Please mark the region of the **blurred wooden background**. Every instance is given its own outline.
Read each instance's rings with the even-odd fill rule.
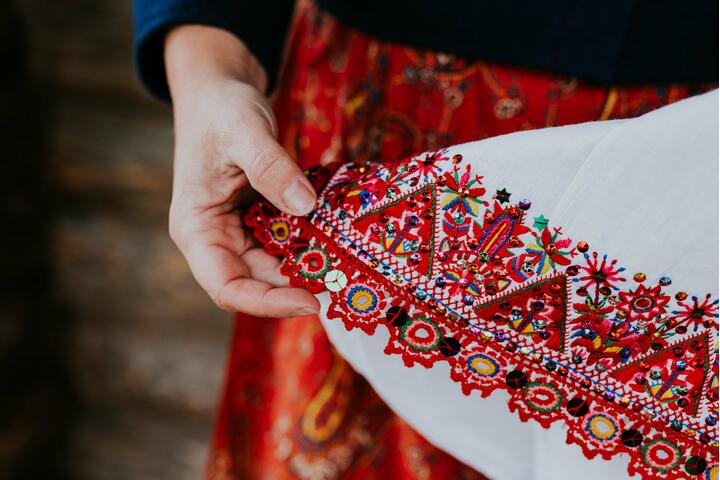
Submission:
[[[193,281],[183,261],[167,236],[166,221],[171,182],[172,131],[170,109],[147,97],[135,80],[131,55],[132,33],[130,2],[121,0],[17,0],[0,9],[3,58],[10,58],[0,94],[4,152],[0,170],[5,188],[0,194],[3,258],[0,303],[0,369],[2,384],[0,443],[0,478],[145,479],[196,479],[201,477],[218,397],[230,326],[229,317],[215,309]]]

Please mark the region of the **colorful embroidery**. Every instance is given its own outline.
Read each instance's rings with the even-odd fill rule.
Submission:
[[[270,252],[284,256],[283,270],[294,284],[317,292],[327,288],[332,300],[327,316],[372,335],[380,324],[391,333],[384,353],[399,354],[408,367],[417,363],[429,368],[437,361],[448,361],[452,379],[460,383],[465,395],[477,390],[484,397],[501,387],[510,393],[508,407],[524,421],[533,419],[545,427],[560,419],[568,425],[567,442],[579,444],[588,458],[599,455],[607,460],[620,452],[630,455],[629,474],[639,473],[646,478],[692,478],[717,468],[718,363],[716,338],[719,300],[670,290],[671,279],[664,276],[653,283],[643,272],[629,276],[616,260],[591,250],[586,241],[574,242],[543,215],[528,215],[532,203],[525,198],[515,203],[508,187],[493,189],[489,198],[481,176],[461,156],[447,149],[423,154],[392,165],[343,166],[332,176],[320,197],[320,206],[307,218],[290,218],[264,202],[250,210],[245,221]],[[311,180],[328,176],[314,171]]]

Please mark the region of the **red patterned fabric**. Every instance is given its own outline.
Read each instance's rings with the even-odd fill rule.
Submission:
[[[283,144],[304,168],[344,161],[363,163],[393,161],[413,153],[520,130],[603,119],[635,116],[692,94],[686,87],[608,89],[591,87],[576,80],[464,60],[448,55],[416,50],[378,41],[346,27],[307,4],[300,4],[291,38],[287,63],[275,104]],[[320,479],[432,479],[484,477],[431,445],[388,409],[367,384],[333,349],[316,317],[268,320],[238,316],[228,364],[226,386],[218,419],[208,479],[287,478]],[[413,339],[413,329],[429,327],[417,322],[415,326],[402,323],[401,339],[388,348],[403,355],[406,361],[428,364],[459,346],[450,340],[407,351],[407,339]],[[309,256],[285,265],[306,266],[307,287],[317,289],[325,279],[324,257],[314,252],[292,252],[294,261],[297,253]],[[568,243],[548,259],[541,251],[547,232],[536,236],[540,250],[526,254],[537,264],[550,261],[569,269],[569,260],[561,252],[579,248]],[[370,333],[375,327],[374,321],[336,302],[336,316]],[[473,189],[472,196],[482,196],[482,184],[471,184],[461,175],[444,180],[448,187]],[[374,240],[402,255],[401,248],[379,232]],[[536,288],[552,291],[564,288],[561,276]],[[631,304],[637,291],[624,291],[618,310]],[[515,236],[530,233],[531,225],[517,221]],[[427,259],[419,258],[412,268],[425,272]],[[277,236],[290,235],[282,222],[275,225]],[[511,263],[514,257],[498,249],[495,256]],[[412,234],[427,239],[424,223]],[[499,199],[495,211],[513,208]],[[508,269],[510,275],[526,275],[521,269]],[[395,305],[379,302],[384,312]],[[530,296],[536,292],[524,292],[514,298]],[[267,216],[260,223],[271,229]],[[528,408],[518,399],[517,410]],[[478,387],[465,381],[465,389]],[[537,398],[549,398],[546,391]],[[396,292],[398,299],[407,293]]]

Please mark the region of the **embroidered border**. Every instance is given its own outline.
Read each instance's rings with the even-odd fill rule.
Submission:
[[[244,220],[270,253],[284,257],[282,271],[293,284],[316,293],[329,289],[331,298],[328,318],[341,320],[348,330],[358,328],[370,336],[382,324],[391,334],[384,353],[400,355],[408,368],[416,363],[428,368],[438,361],[448,361],[452,378],[467,396],[477,389],[483,398],[500,387],[511,395],[507,405],[523,421],[534,420],[544,427],[562,419],[568,427],[567,442],[579,445],[586,456],[609,459],[621,452],[631,457],[627,472],[649,478],[696,478],[717,472],[717,333],[718,301],[675,293],[675,310],[669,310],[672,299],[664,290],[672,283],[666,276],[651,286],[643,273],[634,274],[631,288],[617,262],[590,250],[586,241],[573,244],[541,214],[529,227],[526,217],[531,205],[526,199],[510,204],[511,194],[503,187],[488,202],[482,180],[461,157],[448,149],[423,154],[389,166],[343,166],[331,177],[319,200],[320,206],[307,218],[288,217],[267,203],[254,206]],[[321,187],[330,172],[310,172],[311,181]]]

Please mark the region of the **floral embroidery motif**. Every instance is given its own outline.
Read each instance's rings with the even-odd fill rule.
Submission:
[[[451,149],[423,154],[392,165],[344,165],[334,174],[323,168],[308,172],[316,187],[325,184],[318,208],[306,218],[291,218],[264,202],[250,210],[245,220],[269,252],[285,257],[282,270],[294,284],[316,292],[328,289],[332,298],[327,317],[341,320],[348,329],[359,328],[370,336],[380,324],[391,333],[384,353],[400,355],[407,366],[449,362],[451,376],[468,395],[477,390],[483,398],[499,388],[509,391],[508,407],[524,421],[532,419],[545,427],[556,421],[566,422],[568,442],[578,444],[588,458],[629,454],[628,472],[648,478],[691,478],[717,470],[718,361],[717,340],[718,299],[671,291],[672,280],[665,276],[652,284],[642,272],[629,277],[615,259],[591,250],[586,241],[574,242],[543,215],[530,216],[531,202],[525,198],[515,203],[508,187],[488,191],[473,167]]]

